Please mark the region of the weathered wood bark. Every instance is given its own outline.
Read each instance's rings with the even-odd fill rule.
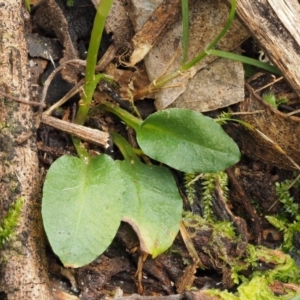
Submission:
[[[237,0],[237,13],[251,33],[264,49],[271,60],[282,72],[297,94],[300,95],[300,74],[299,70],[300,62],[300,32],[299,28],[300,12],[300,3],[296,0]]]
[[[34,121],[32,107],[12,101],[1,96],[0,102],[0,221],[13,202],[20,196],[23,200],[23,208],[15,236],[6,243],[0,253],[0,285],[1,299],[52,299],[48,285],[48,279],[43,257],[44,248],[43,233],[40,211],[40,184],[37,158]],[[8,94],[29,100],[29,88],[30,78],[27,66],[27,55],[25,41],[23,35],[23,21],[21,15],[22,0],[9,0],[0,3],[0,89]]]

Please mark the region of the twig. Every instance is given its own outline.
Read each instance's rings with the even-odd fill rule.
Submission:
[[[56,74],[63,68],[68,64],[76,63],[82,66],[84,66],[86,65],[86,61],[77,59],[72,59],[74,60],[70,60],[63,63],[52,72],[47,79],[44,84],[43,91],[42,90],[41,104],[45,104],[45,101],[47,93],[49,87],[51,82]]]
[[[109,134],[105,132],[75,124],[71,123],[46,115],[43,114],[42,117],[41,122],[48,125],[60,130],[84,140],[101,146],[105,148],[105,149],[109,147]]]
[[[42,114],[47,115],[51,115],[52,112],[59,107],[69,100],[72,97],[76,94],[77,94],[83,84],[83,79],[81,79],[70,91],[69,90],[65,96],[53,105]]]
[[[45,106],[44,104],[32,101],[28,101],[24,99],[12,96],[1,91],[0,90],[0,95],[1,95],[8,98],[12,100],[20,103],[29,105],[34,106],[46,107]]]

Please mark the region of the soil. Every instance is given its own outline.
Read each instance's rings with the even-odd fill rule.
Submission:
[[[140,295],[158,298],[168,297],[209,299],[218,299],[201,293],[206,289],[216,288],[222,290],[236,291],[237,285],[232,281],[230,263],[238,261],[243,265],[248,244],[267,246],[270,249],[277,249],[283,241],[283,234],[266,220],[265,215],[277,215],[283,210],[283,204],[279,202],[275,187],[276,182],[295,178],[295,165],[288,160],[287,155],[297,163],[298,158],[294,158],[292,151],[283,154],[267,143],[259,143],[257,135],[235,123],[227,123],[224,127],[225,131],[239,144],[243,153],[241,161],[226,171],[229,180],[227,196],[217,182],[213,194],[213,207],[215,220],[230,221],[236,233],[235,237],[216,235],[214,227],[208,223],[204,226],[197,225],[186,217],[185,225],[191,237],[203,268],[199,267],[191,257],[180,234],[176,238],[170,250],[154,259],[147,257],[139,277],[137,273],[141,257],[138,239],[132,228],[127,223],[122,223],[116,236],[110,247],[91,264],[77,269],[66,269],[52,251],[48,243],[47,248],[47,258],[51,289],[57,299],[97,299],[112,298],[121,291],[123,296],[131,296],[139,299]],[[95,10],[91,1],[84,1],[86,5],[74,0],[74,7],[67,7],[65,1],[59,0],[35,4],[26,25],[28,52],[31,69],[34,100],[38,102],[42,91],[42,84],[56,66],[70,59],[85,59]],[[48,169],[57,158],[65,154],[76,155],[70,138],[68,134],[41,123],[37,133],[39,164],[43,178]],[[82,77],[82,69],[73,67],[66,69],[54,78],[47,93],[46,106],[49,107],[63,97]],[[129,130],[113,115],[107,113],[90,117],[86,125],[107,131],[113,129],[121,133],[133,143],[136,143],[134,134]],[[203,211],[201,179],[196,182],[196,190],[193,203],[188,202],[184,184],[183,174],[172,170],[176,178],[184,200],[185,210],[200,215]],[[275,95],[284,96],[289,101],[278,108],[284,113],[299,107],[299,99],[294,96],[293,91],[285,81],[272,84],[272,91]],[[65,120],[72,119],[78,106],[79,97],[77,94],[52,115]],[[261,73],[255,78],[247,79],[250,88],[246,89],[246,98],[253,100],[251,87],[257,89],[275,81],[269,74]],[[117,102],[126,109],[129,105],[122,97],[122,91],[100,86],[97,93],[105,94],[107,98]],[[136,101],[136,106],[143,118],[155,111],[154,99],[150,97],[145,100]],[[105,150],[99,146],[91,144],[85,144],[90,153],[110,153],[113,158],[120,158],[118,150],[112,146]],[[110,33],[105,33],[99,54],[99,60],[114,41]],[[120,52],[112,58],[112,62],[117,65],[120,72],[133,72],[133,69],[119,65]],[[266,271],[275,267],[261,258],[259,268]],[[290,188],[296,204],[300,204],[300,192],[295,188]],[[233,112],[246,111],[237,104],[223,110]],[[277,294],[283,293],[284,286],[270,287]],[[281,118],[274,126],[282,133]],[[47,46],[37,53],[35,51],[39,43]],[[221,111],[212,111],[206,114],[215,117]],[[245,276],[250,276],[253,270],[244,270]],[[57,32],[62,26],[67,31],[62,34]],[[254,120],[244,117],[251,125]],[[138,67],[144,72],[142,64]],[[251,52],[245,45],[246,51]],[[227,258],[224,263],[224,254]]]

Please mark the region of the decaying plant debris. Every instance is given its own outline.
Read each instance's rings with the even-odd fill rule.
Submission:
[[[290,117],[262,102],[261,95],[248,87],[245,102],[243,96],[244,87],[240,63],[233,66],[233,84],[239,91],[231,102],[222,101],[197,105],[197,96],[191,104],[186,104],[195,90],[191,82],[198,85],[197,75],[190,81],[188,77],[178,80],[184,86],[166,89],[155,95],[150,91],[149,95],[156,100],[156,108],[161,109],[171,104],[178,107],[184,105],[199,111],[209,111],[243,101],[238,105],[230,108],[231,112],[248,113],[237,117],[252,126],[252,131],[240,125],[227,125],[227,130],[236,140],[246,156],[237,166],[228,170],[230,192],[226,198],[217,180],[212,196],[215,220],[229,221],[233,227],[225,232],[210,223],[191,214],[184,216],[185,225],[200,261],[194,261],[179,235],[171,250],[155,259],[148,258],[144,263],[142,285],[146,296],[135,295],[141,284],[135,277],[140,254],[137,236],[126,224],[122,225],[111,247],[93,263],[73,271],[63,268],[52,253],[48,251],[48,265],[42,260],[44,253],[43,236],[39,211],[39,179],[34,125],[39,122],[33,117],[32,107],[24,103],[14,103],[12,99],[1,96],[0,106],[2,174],[2,193],[0,218],[19,194],[24,200],[23,213],[15,240],[1,250],[1,262],[0,299],[9,299],[80,299],[95,299],[116,292],[114,299],[126,299],[151,300],[146,297],[164,300],[191,299],[220,299],[220,295],[208,293],[205,288],[235,289],[238,276],[248,276],[253,272],[274,272],[289,260],[281,251],[257,247],[255,261],[247,261],[254,248],[252,244],[272,246],[280,244],[281,235],[273,230],[263,217],[268,212],[277,213],[280,209],[274,190],[275,182],[292,176],[291,172],[283,170],[299,170],[298,117]],[[172,33],[180,27],[179,1],[162,1],[168,8],[174,6],[171,14],[166,9],[162,16],[158,11],[148,18],[147,26],[135,34],[132,27],[143,25],[132,17],[137,10],[136,1],[115,1],[113,9],[119,9],[126,15],[111,12],[106,29],[111,36],[106,39],[105,52],[98,68],[112,75],[121,74],[120,85],[122,92],[100,86],[95,100],[107,97],[118,100],[119,94],[133,96],[134,89],[143,89],[152,80],[174,66],[168,65],[175,52],[162,52],[159,43],[173,41],[173,48],[177,50],[180,38]],[[48,0],[36,6],[33,11],[33,21],[39,34],[54,35],[64,49],[63,56],[58,57],[60,50],[44,57],[57,65],[71,59],[84,58],[85,47],[91,27],[97,1],[74,1],[74,7],[68,8],[62,0]],[[10,10],[16,13],[5,18],[6,25],[0,32],[1,37],[11,31],[12,46],[6,47],[6,40],[2,39],[3,59],[2,82],[3,92],[29,100],[28,76],[23,29],[15,26],[22,25],[20,1],[14,1],[0,7],[4,14]],[[287,56],[290,52],[299,54],[299,32],[290,32],[289,39],[294,38],[292,49],[285,51],[279,46],[283,59],[278,59],[277,46],[271,38],[281,38],[280,34],[274,36],[273,26],[268,26],[267,40],[260,25],[265,17],[270,24],[275,17],[274,12],[269,15],[262,13],[262,6],[269,8],[268,4],[242,0],[238,4],[238,12],[242,20],[259,20],[249,24],[251,32],[268,52],[269,57],[278,65],[294,89],[299,95],[299,83],[294,66],[291,71]],[[96,154],[106,148],[110,151],[108,133],[99,131],[94,137],[95,130],[71,125],[72,106],[66,106],[62,119],[53,122],[53,117],[39,115],[38,120],[71,134],[88,134],[89,150]],[[62,153],[72,150],[67,136],[42,125],[39,135],[40,164],[45,168]],[[241,23],[237,22],[228,38],[230,44],[220,44],[221,49],[235,49],[248,34]],[[109,115],[101,118],[95,113],[90,120],[94,127],[105,129],[115,127],[126,134],[125,128]],[[278,295],[284,295],[288,291],[299,291],[299,286],[276,280],[267,289]],[[81,77],[82,67],[70,65],[63,70],[62,77],[70,83],[77,83]],[[198,185],[194,203],[185,202],[186,210],[201,211],[201,189]],[[158,36],[144,33],[147,28],[166,21]],[[209,69],[213,67],[210,57],[197,70],[201,68],[213,75],[211,80],[221,78]],[[150,81],[145,76],[144,67],[139,65],[129,70],[121,70],[141,60],[149,52],[144,60]],[[151,71],[151,60],[156,56],[170,55],[160,66],[154,65]],[[140,106],[146,116],[153,108],[152,101]],[[175,90],[175,96],[171,95],[167,104],[158,101]],[[83,18],[82,27],[76,25],[78,9]],[[143,55],[139,58],[133,57],[139,48],[143,48]],[[212,3],[205,1],[205,10],[209,10]],[[223,84],[217,90],[216,94],[224,93]],[[208,31],[208,41],[216,34]],[[292,28],[284,23],[286,34]],[[196,20],[199,15],[196,9],[192,15]],[[122,289],[121,295],[117,293],[116,286]],[[259,212],[250,200],[256,201]],[[226,16],[226,7],[217,1],[222,7]],[[231,266],[240,267],[236,273]],[[249,15],[257,9],[258,15]],[[205,47],[206,37],[200,47]],[[128,6],[131,20],[127,16]],[[118,18],[122,19],[122,24],[118,24]],[[121,30],[126,26],[126,34]],[[150,45],[145,51],[145,43]],[[49,282],[47,271],[51,273]],[[198,25],[191,29],[197,31]],[[226,85],[228,80],[222,77]],[[291,273],[296,271],[293,265]],[[232,41],[234,35],[238,40]],[[134,136],[130,135],[134,144]]]

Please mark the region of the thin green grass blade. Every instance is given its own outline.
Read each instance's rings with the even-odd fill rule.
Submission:
[[[181,64],[183,64],[186,62],[187,58],[189,41],[189,11],[188,0],[181,0],[182,12],[182,24],[183,28],[182,45],[183,51]]]
[[[232,24],[235,15],[236,5],[236,0],[232,0],[231,3],[231,8],[230,12],[229,17],[225,25],[221,31],[217,36],[206,48],[203,52],[202,52],[196,57],[187,63],[181,65],[180,70],[182,72],[186,71],[196,64],[209,54],[209,50],[216,46],[217,44],[220,40],[226,33],[229,29]]]
[[[282,74],[279,69],[275,66],[271,65],[267,63],[262,62],[258,60],[247,57],[238,54],[212,49],[214,50],[211,50],[207,51],[208,54],[213,55],[224,58],[237,61],[254,66],[265,70],[278,75],[282,75]]]

